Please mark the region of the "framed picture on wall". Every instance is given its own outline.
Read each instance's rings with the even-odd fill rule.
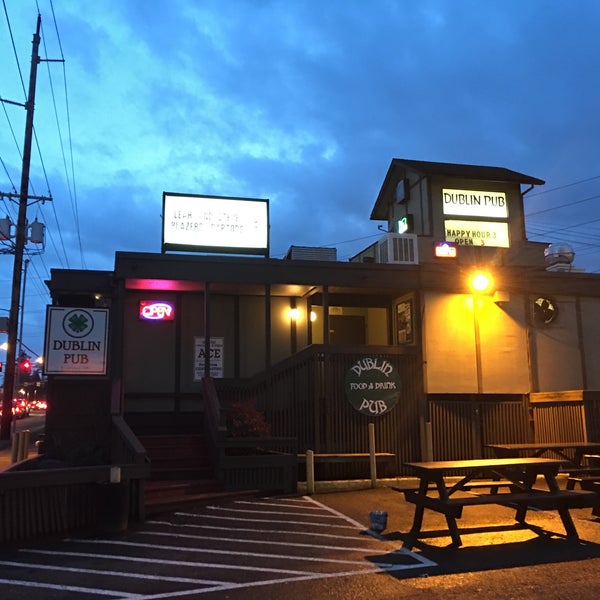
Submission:
[[[413,321],[413,302],[412,297],[398,302],[396,313],[397,335],[397,340],[399,344],[404,344],[413,343],[414,340],[413,335],[414,330]]]

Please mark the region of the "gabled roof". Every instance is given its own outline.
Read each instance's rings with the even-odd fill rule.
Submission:
[[[395,192],[395,188],[398,181],[403,178],[406,170],[412,171],[426,176],[437,175],[467,179],[518,183],[534,185],[544,185],[546,181],[501,167],[496,167],[451,163],[447,163],[413,160],[393,158],[371,214],[371,220],[386,220],[388,216],[388,200]]]

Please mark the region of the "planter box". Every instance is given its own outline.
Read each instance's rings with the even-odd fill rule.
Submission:
[[[218,478],[228,490],[252,490],[295,493],[297,489],[298,461],[296,450],[296,440],[288,438],[230,438],[223,441],[220,446],[218,469]]]

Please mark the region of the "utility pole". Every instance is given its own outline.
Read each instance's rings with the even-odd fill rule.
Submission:
[[[8,328],[8,344],[2,406],[2,416],[0,420],[0,440],[9,440],[12,420],[12,404],[15,382],[17,339],[24,248],[26,240],[28,195],[32,140],[37,68],[40,61],[39,54],[41,15],[38,14],[36,32],[33,37],[33,42],[28,97],[25,105],[26,111],[26,119],[18,216],[16,228],[12,292]]]

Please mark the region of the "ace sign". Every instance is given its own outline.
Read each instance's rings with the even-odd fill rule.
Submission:
[[[210,344],[209,356],[210,364],[210,376],[214,378],[223,378],[223,360],[224,338],[220,337],[210,337]],[[194,337],[194,381],[199,381],[204,377],[205,369],[205,337]]]

